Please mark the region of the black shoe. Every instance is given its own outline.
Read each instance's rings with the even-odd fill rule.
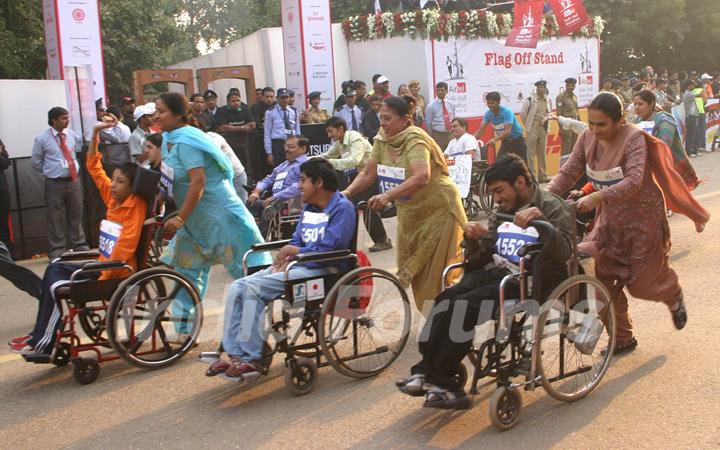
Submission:
[[[456,410],[469,409],[472,403],[470,399],[463,390],[452,392],[445,389],[437,388],[433,388],[427,392],[425,401],[423,407],[437,408],[442,409],[451,409]]]
[[[624,344],[616,344],[613,355],[616,356],[632,352],[638,345],[637,339],[634,336],[631,340]],[[602,356],[605,356],[607,353],[607,348],[601,351]]]
[[[687,320],[687,314],[686,309],[684,303],[683,297],[680,297],[676,305],[677,309],[671,311],[673,322],[676,329],[681,330],[686,326]]]

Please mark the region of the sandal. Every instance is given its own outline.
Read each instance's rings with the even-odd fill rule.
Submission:
[[[401,392],[410,396],[417,397],[424,396],[430,388],[435,387],[425,382],[425,375],[421,374],[415,374],[406,379],[405,379],[403,384],[397,385],[401,380],[396,381],[396,384]]]
[[[681,330],[686,326],[687,320],[687,312],[684,303],[683,297],[681,297],[676,304],[677,309],[671,309],[671,312],[674,325],[677,330]]]
[[[230,364],[230,365],[225,372],[225,375],[229,377],[240,377],[252,372],[259,372],[259,365],[251,362],[246,362],[239,360]]]
[[[205,375],[209,377],[215,376],[225,372],[230,366],[230,362],[226,361],[222,359],[218,359],[218,360],[212,363],[206,370]]]
[[[435,387],[427,392],[425,401],[422,407],[459,410],[471,408],[471,400],[462,389],[456,392],[452,392],[441,388]]]

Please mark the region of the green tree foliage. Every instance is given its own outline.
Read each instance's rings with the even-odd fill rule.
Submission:
[[[139,69],[149,69],[160,68],[197,55],[194,40],[177,22],[183,11],[176,0],[131,0],[113,1],[101,1],[101,13],[106,80],[110,102],[117,102],[119,98],[132,93],[132,71]]]
[[[40,1],[32,0],[0,0],[0,79],[6,78],[13,79],[35,79],[44,77],[46,70],[46,62],[42,12],[42,6]]]

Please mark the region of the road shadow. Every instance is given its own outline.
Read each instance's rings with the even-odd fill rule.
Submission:
[[[520,421],[514,429],[506,432],[499,432],[492,425],[488,416],[486,399],[492,394],[493,386],[487,387],[475,399],[473,409],[459,412],[429,411],[419,405],[419,410],[370,437],[356,446],[366,448],[398,448],[407,447],[410,441],[414,445],[447,448],[467,447],[471,448],[506,447],[530,448],[549,447],[557,444],[568,435],[576,432],[595,420],[611,402],[635,382],[657,370],[666,363],[667,356],[658,356],[622,375],[602,382],[597,389],[587,397],[572,404],[558,402],[545,393],[542,389],[530,394],[523,392],[524,406]]]

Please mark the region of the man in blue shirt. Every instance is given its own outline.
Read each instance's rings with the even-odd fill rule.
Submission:
[[[299,181],[300,177],[300,167],[308,158],[307,153],[310,143],[309,139],[301,135],[289,137],[284,143],[284,161],[275,168],[272,173],[259,182],[248,198],[249,209],[255,217],[260,219],[259,228],[264,237],[267,233],[271,214],[263,214],[263,211],[276,201],[285,201],[300,197]],[[262,196],[268,189],[271,195],[263,200]]]
[[[206,373],[209,377],[224,372],[227,376],[236,377],[259,371],[263,345],[268,330],[263,329],[263,312],[265,305],[285,292],[285,267],[295,255],[350,249],[356,224],[356,214],[353,204],[339,193],[335,171],[330,163],[320,158],[312,158],[301,165],[300,189],[305,206],[301,219],[290,242],[277,253],[271,266],[264,270],[235,281],[227,293],[225,311],[226,319],[222,341],[224,350],[230,357],[229,361],[220,360],[212,364]],[[322,282],[322,275],[348,269],[341,263],[310,263],[294,265],[288,274],[290,280],[316,277]],[[326,286],[322,283],[315,283],[311,281],[293,286],[293,304],[300,307],[306,301],[320,301],[324,298]]]
[[[277,90],[277,104],[266,111],[264,123],[264,146],[268,165],[273,167],[285,161],[284,150],[285,140],[290,136],[301,134],[299,116],[296,110],[290,106],[290,99],[289,90],[285,88],[281,88]]]
[[[83,210],[82,188],[79,179],[79,167],[75,153],[81,150],[81,140],[72,130],[68,130],[69,120],[69,112],[61,107],[53,107],[48,113],[48,123],[50,127],[36,138],[32,149],[31,166],[45,177],[45,198],[47,210],[47,230],[49,245],[48,257],[51,261],[66,251],[66,233],[69,233],[70,250],[80,251],[89,249],[82,226]]]
[[[344,92],[345,105],[333,115],[336,117],[342,118],[346,123],[348,127],[347,130],[352,131],[362,132],[363,118],[365,111],[360,107],[356,105],[357,98],[357,94],[353,86],[354,85],[348,85]]]
[[[523,135],[524,131],[517,118],[510,108],[500,105],[501,97],[499,92],[491,92],[486,95],[486,103],[489,109],[485,115],[479,130],[475,133],[475,138],[480,139],[483,135],[487,126],[491,124],[493,131],[493,137],[488,143],[495,144],[497,149],[497,142],[502,141],[502,144],[497,152],[496,159],[507,153],[514,153],[519,155],[527,164],[527,146]]]

